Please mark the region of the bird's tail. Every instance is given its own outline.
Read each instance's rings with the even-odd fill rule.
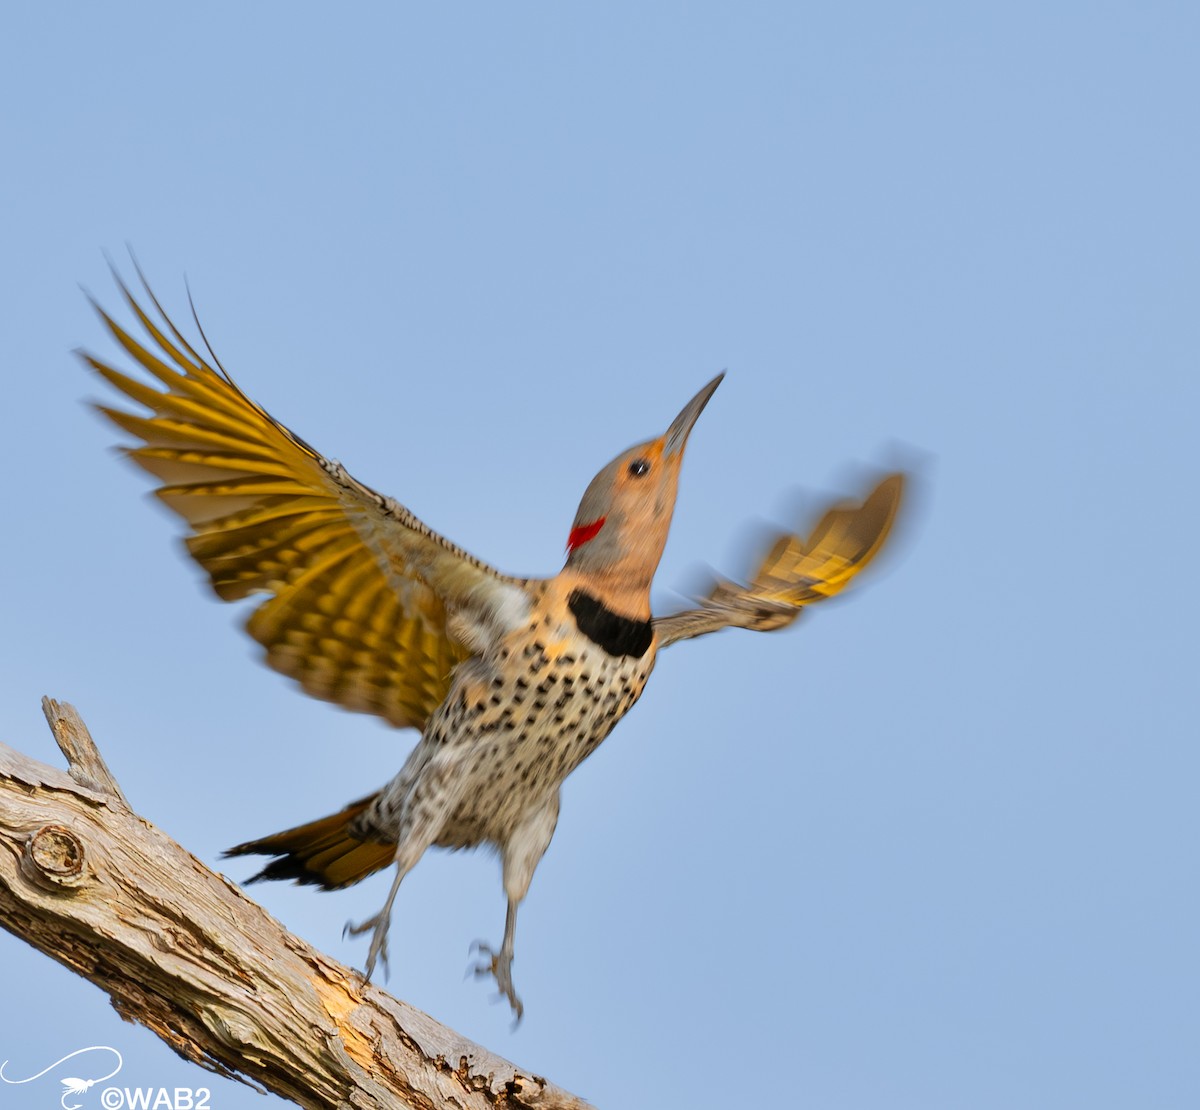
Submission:
[[[292,879],[299,883],[316,885],[331,890],[354,884],[393,862],[396,846],[355,838],[348,830],[354,819],[370,807],[378,797],[376,793],[353,803],[337,813],[263,838],[238,845],[223,854],[227,857],[258,854],[276,857],[248,881]]]

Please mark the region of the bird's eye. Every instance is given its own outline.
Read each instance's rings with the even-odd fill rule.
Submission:
[[[635,477],[641,477],[647,474],[650,469],[650,463],[644,459],[639,458],[630,463],[628,469],[628,473]]]

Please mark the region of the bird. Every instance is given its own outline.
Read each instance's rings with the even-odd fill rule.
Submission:
[[[809,605],[840,593],[877,554],[892,529],[905,486],[904,473],[886,473],[860,501],[834,503],[807,534],[780,531],[745,582],[720,577],[687,608],[660,616],[651,612],[650,591],[671,525],[684,453],[694,426],[725,376],[718,373],[687,402],[662,434],[620,452],[588,484],[567,535],[565,564],[549,578],[504,575],[430,528],[399,502],[370,488],[281,423],[241,390],[213,352],[192,305],[199,342],[194,346],[172,322],[138,269],[144,296],[140,300],[113,269],[123,300],[143,333],[139,339],[92,299],[103,325],[137,376],[85,350],[84,363],[147,414],[97,403],[97,410],[135,441],[124,452],[159,483],[156,495],[187,524],[186,547],[223,601],[260,597],[245,626],[272,668],[297,682],[310,695],[421,733],[397,775],[380,789],[330,815],[232,847],[225,855],[271,857],[250,880],[292,880],[330,890],[344,888],[390,866],[396,870],[385,904],[374,916],[345,928],[354,936],[370,934],[364,976],[388,960],[387,940],[393,905],[404,878],[429,848],[493,847],[500,855],[507,916],[499,948],[479,943],[475,975],[492,978],[519,1022],[525,1008],[513,985],[517,912],[557,825],[562,783],[638,701],[664,647],[729,627],[769,632],[791,625]]]

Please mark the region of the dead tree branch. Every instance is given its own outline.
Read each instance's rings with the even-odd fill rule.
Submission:
[[[69,774],[30,759],[0,743],[0,925],[107,991],[121,1016],[149,1027],[184,1058],[229,1077],[246,1077],[304,1107],[514,1110],[521,1108],[588,1110],[585,1102],[461,1037],[290,934],[230,881],[215,873],[131,809],[75,710],[46,698],[42,707],[69,765]]]

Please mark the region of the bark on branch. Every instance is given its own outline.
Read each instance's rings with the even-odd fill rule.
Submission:
[[[585,1102],[480,1047],[370,983],[291,934],[231,882],[211,870],[130,808],[74,708],[46,698],[42,707],[71,770],[67,774],[0,744],[0,925],[107,991],[121,1016],[149,1027],[185,1058],[228,1077],[249,1078],[301,1106],[316,1108],[454,1107],[463,1110],[588,1110]]]

